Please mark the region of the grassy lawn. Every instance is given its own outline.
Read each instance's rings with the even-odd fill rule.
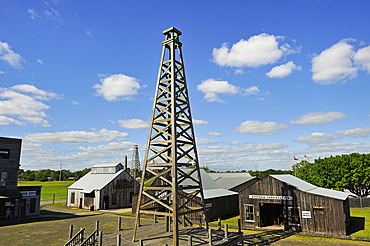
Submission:
[[[53,194],[55,194],[55,199],[56,201],[61,200],[66,200],[67,198],[67,189],[70,185],[74,183],[74,181],[48,181],[44,182],[36,181],[18,181],[18,186],[42,186],[41,191],[41,201],[52,201],[53,199]]]

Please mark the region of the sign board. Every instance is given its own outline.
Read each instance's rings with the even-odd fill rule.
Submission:
[[[8,149],[0,149],[0,159],[9,159],[10,154],[10,150]]]
[[[302,211],[302,218],[311,218],[311,211]]]
[[[212,207],[212,203],[209,203],[205,204],[205,207],[208,208]]]
[[[23,197],[30,196],[35,196],[36,195],[36,191],[20,191],[20,193],[21,193]]]
[[[7,207],[11,206],[11,202],[5,202],[5,207]]]
[[[249,198],[254,199],[261,199],[278,200],[293,200],[293,197],[291,196],[276,196],[260,195],[249,195]]]

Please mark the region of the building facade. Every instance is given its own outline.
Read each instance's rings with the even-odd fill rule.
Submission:
[[[314,234],[314,233],[333,235],[347,235],[350,216],[348,197],[347,193],[317,187],[291,175],[269,175],[239,192],[239,204],[241,223],[243,228],[261,228],[271,226],[280,227],[285,230],[301,231]]]
[[[95,210],[100,210],[104,209],[117,208],[131,207],[132,203],[132,196],[138,192],[139,188],[139,183],[124,170],[123,166],[120,162],[119,164],[95,165],[92,167],[90,172],[70,186],[68,188],[67,206],[72,207]]]

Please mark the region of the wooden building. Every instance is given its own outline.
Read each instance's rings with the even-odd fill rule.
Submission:
[[[132,207],[132,196],[138,192],[139,188],[139,184],[126,170],[121,163],[118,164],[98,164],[93,166],[90,172],[68,187],[67,206],[94,210],[98,210],[114,208]]]
[[[260,179],[256,177],[252,177],[249,173],[245,172],[231,173],[223,173],[217,172],[219,173],[207,173],[220,187],[231,191],[238,192],[243,189],[258,181]]]
[[[8,138],[0,137],[0,220],[19,220],[19,218],[29,216],[39,215],[40,211],[40,200],[41,186],[23,187],[17,187],[18,179],[18,172],[20,164],[21,147],[22,141],[21,139]]]
[[[229,218],[239,215],[238,193],[224,189],[218,186],[206,172],[201,168],[200,171],[204,196],[207,219],[211,221],[217,220],[220,216],[223,220]],[[187,215],[187,218],[196,223],[200,222],[199,221],[199,215],[203,215],[203,211],[198,213],[194,213]],[[135,214],[137,206],[137,196],[133,200],[132,213]],[[156,179],[152,185],[159,186],[165,184],[160,179]],[[184,185],[192,185],[194,184],[191,180],[186,180],[181,183]],[[200,206],[193,202],[189,202],[187,206],[194,207]],[[180,208],[185,201],[185,199],[180,199],[179,204]],[[191,176],[192,178],[197,179],[195,171]],[[195,198],[197,202],[201,201],[200,195]],[[147,200],[145,196],[143,196],[143,202],[144,204]],[[186,168],[180,168],[185,172],[186,172]],[[192,192],[192,190],[187,190],[188,194]],[[157,204],[150,204],[155,208]],[[149,193],[154,191],[148,191]]]
[[[269,175],[239,192],[239,204],[242,227],[246,228],[250,227],[261,228],[270,226],[279,227],[279,226],[285,230],[291,230],[332,235],[346,235],[348,232],[348,228],[350,216],[348,194],[343,192],[321,188],[308,183],[291,175]]]

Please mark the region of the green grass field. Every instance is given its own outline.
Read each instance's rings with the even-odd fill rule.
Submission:
[[[18,181],[18,186],[42,186],[41,191],[41,201],[52,201],[53,199],[53,194],[55,194],[55,201],[62,200],[66,200],[67,198],[67,189],[70,185],[74,183],[74,181],[48,181],[44,182],[36,181]]]

